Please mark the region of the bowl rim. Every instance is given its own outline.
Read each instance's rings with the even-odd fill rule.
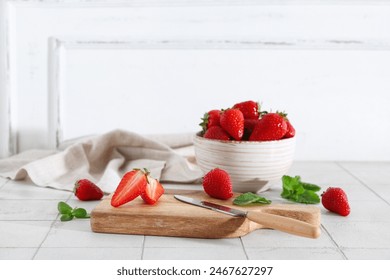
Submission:
[[[241,140],[240,141],[236,140],[226,140],[212,139],[204,138],[202,135],[201,137],[202,131],[198,131],[193,138],[200,139],[203,141],[208,141],[216,143],[233,143],[238,144],[242,143],[249,144],[271,143],[285,142],[295,140],[296,136],[296,135],[292,137],[288,138],[284,138],[276,140],[257,141]]]

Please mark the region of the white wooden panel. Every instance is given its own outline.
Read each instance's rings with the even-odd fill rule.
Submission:
[[[388,1],[279,1],[277,5],[270,1],[102,1],[12,1],[2,0],[4,17],[0,20],[3,40],[0,47],[1,85],[0,157],[16,151],[55,146],[58,142],[75,136],[122,127],[146,133],[196,130],[200,115],[211,106],[225,106],[242,99],[257,99],[264,102],[266,108],[285,109],[295,121],[300,133],[297,159],[385,160],[389,158],[390,146],[384,139],[390,137],[388,124],[381,125],[374,114],[361,114],[373,107],[381,118],[389,119],[387,92],[389,88],[390,5]],[[151,116],[146,119],[146,124],[129,122],[122,118],[125,105],[131,100],[134,105],[131,111],[131,116],[143,115],[145,99],[138,95],[148,96],[149,108],[155,111],[160,107],[164,108],[157,124]],[[173,118],[171,99],[191,101],[191,110],[186,116],[176,118],[177,127],[170,121],[164,129],[160,122]],[[91,118],[80,116],[92,93],[96,99]],[[337,113],[346,110],[344,129]],[[355,135],[364,125],[371,133]]]
[[[9,126],[10,122],[9,117],[9,95],[8,90],[7,63],[7,57],[6,28],[6,13],[5,2],[0,2],[0,158],[4,157],[9,155],[9,138],[10,140],[9,131]]]
[[[213,108],[226,108],[241,100],[253,99],[261,101],[265,110],[286,110],[299,132],[297,158],[314,160],[319,157],[329,160],[342,159],[347,152],[352,160],[363,158],[373,160],[385,156],[383,152],[390,152],[387,135],[390,130],[390,123],[383,121],[373,121],[374,117],[378,120],[388,119],[390,80],[386,78],[390,72],[390,51],[352,51],[344,52],[332,50],[303,51],[299,50],[280,50],[274,51],[257,49],[243,50],[234,46],[230,50],[226,44],[223,49],[171,49],[166,46],[154,49],[133,49],[131,44],[119,50],[110,44],[114,48],[72,49],[66,51],[66,69],[63,69],[65,88],[60,88],[62,114],[60,128],[63,140],[85,134],[100,133],[118,127],[142,133],[168,133],[196,131],[203,112]],[[366,145],[371,139],[375,139],[375,145]],[[343,149],[341,155],[333,150]],[[368,96],[363,101],[360,96]],[[368,128],[366,134],[363,128]]]

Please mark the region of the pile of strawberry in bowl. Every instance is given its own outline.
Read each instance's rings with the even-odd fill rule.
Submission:
[[[269,189],[272,184],[280,180],[289,169],[293,161],[295,146],[295,130],[286,113],[261,111],[258,102],[250,100],[237,103],[227,109],[211,109],[203,115],[201,126],[203,131],[198,132],[194,139],[195,154],[198,165],[205,174],[216,167],[229,172],[232,182],[234,192],[260,192]]]

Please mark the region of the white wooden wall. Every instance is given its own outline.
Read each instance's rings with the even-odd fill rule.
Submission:
[[[36,1],[0,0],[0,158],[25,150],[35,148],[54,148],[63,141],[75,137],[121,128],[147,134],[191,132],[197,131],[200,118],[207,109],[228,107],[236,102],[251,99],[261,101],[265,110],[286,110],[298,130],[296,160],[390,160],[390,5],[390,1],[317,0],[313,1],[229,0],[116,0],[51,0]]]

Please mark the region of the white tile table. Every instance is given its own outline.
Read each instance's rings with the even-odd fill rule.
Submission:
[[[0,177],[0,259],[6,260],[29,259],[132,259],[136,260],[177,259],[193,259],[197,260],[210,259],[274,259],[278,260],[291,259],[323,259],[327,260],[350,259],[390,259],[390,162],[295,162],[288,175],[301,175],[302,180],[318,184],[324,189],[329,186],[339,186],[344,188],[348,195],[352,210],[349,217],[338,216],[327,211],[320,205],[322,216],[322,235],[315,240],[298,237],[272,230],[258,230],[240,238],[226,239],[201,239],[93,233],[88,220],[75,220],[68,222],[59,221],[56,206],[59,200],[66,201],[73,206],[84,207],[90,212],[98,202],[83,202],[76,200],[72,193],[34,186],[31,182],[21,181],[11,181]],[[287,202],[280,197],[281,182],[262,195],[276,202]],[[164,184],[166,188],[199,189],[199,185]]]

